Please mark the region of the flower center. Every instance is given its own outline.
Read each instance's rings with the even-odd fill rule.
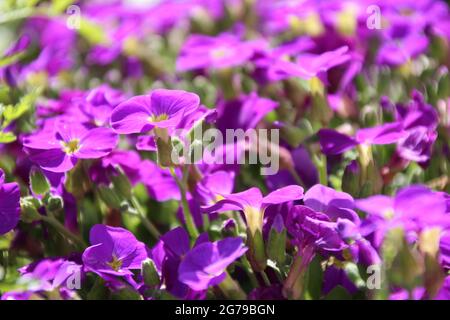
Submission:
[[[80,149],[79,139],[73,139],[68,142],[63,142],[61,143],[63,148],[63,150],[65,153],[70,155],[76,152]]]
[[[215,194],[216,202],[226,199],[222,196],[223,195],[218,194],[216,196]]]
[[[118,259],[114,254],[112,260],[112,261],[108,263],[107,264],[115,271],[119,271],[119,269],[120,269],[122,265],[122,261]]]
[[[316,14],[310,14],[306,17],[301,18],[295,15],[291,14],[287,16],[287,22],[290,28],[294,33],[299,34],[306,34],[312,36],[319,36],[324,32],[324,28],[321,22],[320,17]]]
[[[213,59],[220,59],[230,55],[231,51],[231,50],[225,47],[220,47],[215,49],[213,49],[211,54]]]
[[[394,218],[395,214],[394,210],[390,208],[391,209],[386,209],[383,213],[384,218],[388,220],[390,220]]]
[[[149,117],[149,121],[152,122],[159,122],[169,119],[169,116],[165,113],[161,113],[163,114],[156,115],[152,115]]]

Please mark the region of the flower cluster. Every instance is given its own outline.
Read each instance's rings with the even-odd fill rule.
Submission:
[[[0,298],[5,299],[443,299],[450,299],[450,7],[443,0],[399,1],[371,0],[291,0],[81,1],[64,1],[65,8],[56,1],[8,1],[0,5],[3,12],[0,65]]]

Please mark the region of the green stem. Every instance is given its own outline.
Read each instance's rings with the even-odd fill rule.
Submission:
[[[314,161],[319,172],[319,180],[320,184],[325,185],[325,186],[328,185],[327,168],[327,160],[325,155],[319,155],[321,156],[316,156],[314,157]]]
[[[23,8],[15,10],[8,12],[3,12],[1,16],[0,17],[0,24],[8,23],[14,21],[23,19],[27,18],[33,14],[34,12],[32,8]]]
[[[141,221],[146,228],[154,238],[158,240],[160,238],[161,234],[151,221],[148,220],[141,206],[135,196],[134,195],[131,197],[131,201],[133,206],[136,210]]]
[[[87,246],[86,245],[82,239],[65,228],[63,224],[60,223],[57,219],[52,216],[42,216],[42,220],[46,222],[56,229],[60,234],[69,239],[72,240],[73,243],[79,247],[79,249],[83,249]]]
[[[243,232],[245,233],[246,229],[246,225],[241,216],[240,212],[234,211],[233,210],[232,214],[236,223],[236,236],[240,236],[240,233]]]
[[[227,299],[238,300],[242,300],[246,299],[246,295],[245,293],[236,281],[232,278],[231,277],[227,271],[226,276],[226,277],[218,286],[223,293]]]
[[[246,256],[245,255],[241,257],[241,261],[243,269],[244,269],[248,276],[251,282],[253,287],[259,287],[259,284],[257,279]]]
[[[186,195],[186,189],[185,184],[182,183],[176,175],[175,171],[171,168],[170,167],[170,171],[177,184],[181,194],[181,202],[185,219],[186,225],[187,230],[191,238],[195,239],[199,236],[199,232],[196,227],[195,224],[192,214],[189,207]],[[183,179],[184,182],[187,179]]]
[[[203,225],[203,231],[208,232],[210,225],[210,223],[209,214],[204,214],[202,215]]]
[[[267,275],[264,271],[260,271],[260,274],[263,280],[265,285],[269,287],[270,285],[271,287],[271,283]]]

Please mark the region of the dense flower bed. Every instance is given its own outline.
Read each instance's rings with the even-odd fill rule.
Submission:
[[[420,0],[294,1],[254,0],[70,1],[5,1],[0,4],[0,170],[0,295],[2,299],[450,299],[450,76],[450,10],[446,1]]]

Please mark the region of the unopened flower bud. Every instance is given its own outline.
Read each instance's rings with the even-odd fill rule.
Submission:
[[[263,216],[262,212],[256,208],[248,207],[243,211],[246,217],[247,225],[247,243],[249,247],[248,256],[251,264],[255,271],[261,271],[265,269],[267,263],[267,259],[265,251],[265,246],[262,234]]]
[[[272,225],[271,229],[270,229],[266,252],[269,259],[276,262],[278,266],[284,263],[286,255],[285,249],[286,247],[286,242],[287,232],[282,217],[279,213],[275,218]]]
[[[50,195],[47,200],[47,205],[46,203],[47,210],[52,211],[57,211],[63,208],[64,207],[64,203],[63,198],[57,195]]]
[[[351,262],[346,262],[344,266],[344,270],[346,274],[349,278],[355,285],[358,288],[363,288],[365,287],[365,283],[361,276],[359,272],[358,267],[355,263]]]
[[[19,199],[21,200],[20,201],[21,213],[21,220],[26,223],[30,223],[41,219],[41,215],[39,214],[38,210],[41,205],[39,201],[39,200],[36,199],[30,196]]]
[[[281,135],[292,147],[296,148],[304,141],[308,138],[313,135],[313,129],[311,123],[306,119],[302,119],[297,126],[290,125],[285,123],[281,129]]]
[[[32,192],[39,195],[43,195],[49,192],[50,188],[50,183],[40,169],[36,167],[33,167],[30,172],[30,185]]]
[[[159,275],[156,267],[154,261],[149,258],[142,262],[142,276],[144,280],[145,285],[149,286],[147,287],[151,287],[158,286],[160,283],[160,277]]]
[[[342,190],[350,194],[355,195],[359,195],[361,190],[360,169],[358,162],[356,160],[352,160],[345,168],[342,180]]]

